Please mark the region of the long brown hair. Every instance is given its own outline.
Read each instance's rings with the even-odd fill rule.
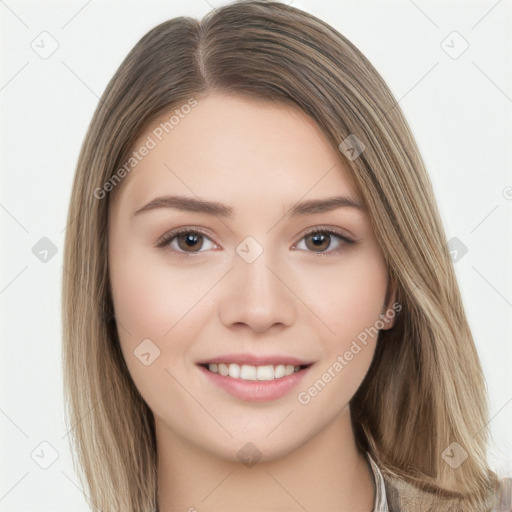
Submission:
[[[149,511],[157,509],[156,445],[153,416],[132,381],[120,350],[117,329],[125,328],[112,320],[113,309],[108,270],[108,197],[122,188],[119,171],[133,150],[134,143],[156,118],[212,91],[241,94],[269,101],[294,103],[315,120],[336,149],[351,134],[364,144],[364,150],[355,160],[339,152],[360,191],[402,307],[394,328],[380,333],[375,356],[367,376],[350,403],[358,446],[370,452],[388,479],[405,483],[410,498],[429,496],[437,511],[456,503],[465,511],[478,511],[494,491],[497,479],[486,463],[487,407],[483,376],[462,302],[429,178],[410,129],[398,105],[379,73],[354,45],[326,23],[298,9],[277,2],[242,1],[211,11],[202,21],[181,17],[164,22],[145,35],[127,56],[108,85],[95,112],[81,150],[72,191],[65,244],[63,283],[63,357],[66,403],[82,481],[87,485],[93,511]],[[466,452],[468,458],[455,470],[441,456],[454,442]]]

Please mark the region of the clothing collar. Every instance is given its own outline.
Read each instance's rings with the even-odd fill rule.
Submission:
[[[367,456],[371,466],[374,476],[376,495],[374,505],[373,512],[389,512],[385,485],[383,476],[379,468],[367,451]]]

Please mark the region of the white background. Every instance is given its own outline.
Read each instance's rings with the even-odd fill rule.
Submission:
[[[44,1],[0,0],[2,56],[0,81],[1,153],[0,223],[2,236],[0,295],[2,321],[0,411],[1,454],[0,511],[88,511],[72,465],[62,402],[60,295],[64,233],[69,196],[79,149],[100,94],[126,54],[145,33],[161,22],[180,15],[199,17],[223,2],[211,0],[169,1]],[[463,299],[486,375],[491,407],[490,427],[494,440],[490,448],[490,464],[501,474],[512,475],[512,331],[511,232],[512,189],[511,162],[511,22],[512,0],[453,1],[401,0],[372,1],[296,0],[291,4],[321,17],[350,39],[372,62],[393,91],[410,124],[428,168],[449,240],[456,236],[469,250],[455,265]],[[31,250],[42,237],[48,237],[58,249],[56,255],[43,264]],[[57,51],[44,60],[30,46],[39,44],[45,30],[59,43]],[[470,44],[467,50],[454,60],[445,50],[456,52],[462,42],[452,35],[441,44],[455,30]],[[59,456],[48,469],[42,469],[30,456],[42,463],[51,463],[52,451],[47,441]]]

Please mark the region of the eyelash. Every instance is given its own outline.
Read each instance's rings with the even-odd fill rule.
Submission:
[[[339,253],[343,250],[343,246],[347,244],[352,245],[358,243],[334,229],[320,226],[304,234],[299,241],[299,242],[311,235],[318,234],[325,234],[336,237],[340,239],[340,244],[338,248],[325,252],[306,251],[314,254],[317,256],[325,257],[335,255]],[[169,245],[172,240],[182,234],[189,234],[200,235],[207,238],[211,241],[211,239],[203,230],[193,227],[185,227],[183,228],[178,228],[167,233],[160,237],[155,244],[156,247],[161,248],[165,250],[169,248]],[[184,251],[177,251],[173,249],[170,249],[180,257],[185,257],[185,258],[198,255],[201,251],[188,253]]]

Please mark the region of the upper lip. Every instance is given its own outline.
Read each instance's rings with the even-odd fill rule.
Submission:
[[[304,366],[312,364],[312,361],[304,360],[293,356],[283,355],[258,355],[244,353],[246,354],[226,354],[199,361],[196,363],[200,365],[227,363],[235,363],[241,365],[245,364],[254,366],[275,365],[284,364],[282,365]]]

